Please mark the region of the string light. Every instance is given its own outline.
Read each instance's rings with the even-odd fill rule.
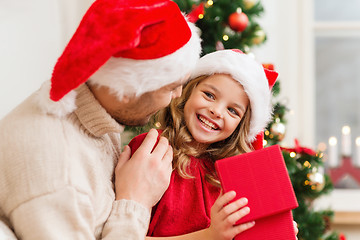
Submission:
[[[213,1],[212,0],[208,0],[206,4],[206,7],[209,7],[213,5]]]
[[[290,152],[290,157],[293,158],[297,155],[296,154],[295,152]]]
[[[199,14],[198,17],[199,19],[203,19],[204,15],[203,14]]]
[[[224,41],[228,41],[229,40],[229,36],[227,35],[223,35],[223,39]]]
[[[311,166],[310,162],[306,161],[304,163],[304,167],[310,168]]]

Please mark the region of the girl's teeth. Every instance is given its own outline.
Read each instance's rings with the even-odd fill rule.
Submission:
[[[202,122],[205,127],[216,130],[216,126],[211,122],[206,119],[202,118],[204,117],[199,116],[199,120]]]

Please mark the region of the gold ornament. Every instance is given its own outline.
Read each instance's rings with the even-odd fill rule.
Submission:
[[[257,0],[245,0],[243,1],[245,8],[246,9],[250,9],[255,5],[256,1]]]
[[[286,129],[285,125],[283,123],[279,122],[276,122],[272,124],[270,129],[271,133],[273,136],[277,136],[278,140],[281,141],[283,140],[285,135]]]
[[[324,189],[325,185],[325,178],[323,174],[319,172],[317,168],[315,166],[312,170],[312,172],[307,175],[307,176],[309,180],[309,184],[311,187],[311,189],[317,192],[319,192]]]
[[[256,31],[255,34],[254,38],[252,40],[253,44],[255,44],[256,45],[261,43],[264,42],[266,36],[265,32],[261,29],[260,29]]]

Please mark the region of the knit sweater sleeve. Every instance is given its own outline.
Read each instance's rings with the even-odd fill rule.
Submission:
[[[12,211],[11,218],[13,221],[17,222],[16,229],[17,236],[21,239],[89,239],[95,239],[93,231],[94,227],[93,210],[91,205],[87,196],[78,192],[73,187],[66,187],[58,191],[35,198],[22,204]],[[103,229],[102,238],[108,240],[112,239],[121,240],[137,240],[144,239],[147,231],[150,217],[149,211],[141,205],[133,201],[125,200],[120,200],[114,202],[111,214]]]
[[[150,214],[149,210],[140,204],[134,201],[122,199],[114,202],[111,214],[104,227],[102,234],[102,238],[107,240],[111,239],[122,240],[136,240],[145,239],[146,233],[148,229],[150,218]]]
[[[95,239],[93,231],[94,226],[93,211],[89,199],[86,195],[79,193],[72,187],[67,187],[56,192],[38,197],[20,205],[12,213],[12,220],[18,222],[16,231],[20,239],[90,239]],[[137,240],[144,239],[149,225],[150,213],[146,208],[135,202],[126,200],[114,201],[112,212],[103,229],[102,239],[133,240]]]
[[[87,195],[77,192],[74,188],[69,186],[50,193],[39,196],[22,203],[13,210],[10,215],[10,220],[17,223],[15,229],[16,235],[21,239],[60,239],[95,239],[93,231],[94,227],[93,209],[92,208]]]

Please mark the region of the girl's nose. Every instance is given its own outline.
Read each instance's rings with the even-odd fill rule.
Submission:
[[[210,108],[210,113],[216,118],[222,118],[222,114],[221,107],[217,105],[218,106],[214,106]]]

